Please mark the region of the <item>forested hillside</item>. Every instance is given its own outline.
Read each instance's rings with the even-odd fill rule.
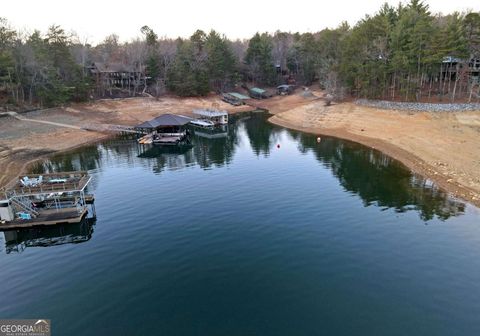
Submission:
[[[344,22],[334,29],[325,29],[316,33],[294,33],[277,31],[273,34],[258,33],[248,40],[229,40],[220,33],[197,31],[188,39],[160,38],[161,34],[146,26],[140,28],[141,38],[120,44],[118,35],[112,34],[95,46],[53,24],[47,32],[20,33],[10,26],[6,18],[0,20],[0,90],[3,94],[3,104],[38,106],[53,106],[72,101],[82,101],[121,92],[128,95],[148,94],[156,96],[169,92],[184,96],[206,95],[210,91],[222,92],[242,83],[271,86],[287,83],[306,85],[317,83],[338,98],[349,96],[401,100],[418,100],[430,98],[447,101],[466,100],[478,100],[480,92],[479,78],[480,54],[480,12],[442,14],[430,13],[427,3],[416,0],[394,7],[385,4],[373,15],[367,15],[353,27]],[[100,67],[112,69],[114,63],[121,80],[99,81]],[[131,77],[128,71],[140,74]],[[96,72],[92,70],[92,64],[96,64]]]

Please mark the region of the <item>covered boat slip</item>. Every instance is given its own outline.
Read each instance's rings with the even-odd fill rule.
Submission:
[[[184,127],[194,119],[181,115],[165,114],[140,124],[134,128],[147,134],[137,141],[141,144],[175,145],[188,144],[190,143],[189,135],[189,131]]]
[[[205,109],[197,109],[193,111],[193,114],[197,116],[201,119],[204,119],[212,122],[216,125],[224,125],[228,124],[228,112],[224,111]]]

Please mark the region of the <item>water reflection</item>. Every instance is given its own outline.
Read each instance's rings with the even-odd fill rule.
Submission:
[[[422,219],[426,221],[436,216],[444,220],[450,217],[463,213],[466,205],[449,197],[429,180],[407,170],[402,164],[378,151],[364,146],[331,138],[325,138],[318,144],[316,138],[312,136],[297,132],[290,132],[293,138],[299,140],[299,151],[304,152],[313,152],[318,160],[331,170],[345,189],[359,195],[363,201],[366,207],[374,203],[382,207],[393,208],[400,213],[409,210],[418,210]]]
[[[152,146],[143,146],[139,151],[138,158],[150,159],[155,161],[152,169],[154,173],[161,173],[166,168],[173,170],[181,169],[186,167],[195,163],[195,159],[193,153],[193,146],[183,146],[179,147],[173,146]]]
[[[254,113],[251,117],[245,120],[245,127],[252,149],[257,156],[259,155],[268,156],[272,147],[272,145],[279,141],[278,140],[280,136],[280,128],[268,122],[266,122],[265,113]]]
[[[227,133],[217,137],[205,136],[201,134],[194,135],[194,148],[164,148],[156,147],[146,148],[130,139],[117,139],[104,142],[100,145],[88,146],[67,155],[60,155],[36,167],[34,172],[69,170],[85,170],[98,169],[121,156],[124,163],[132,167],[139,164],[150,169],[157,174],[166,170],[176,170],[197,165],[204,169],[211,169],[231,164],[237,151],[245,149],[244,143],[248,143],[255,156],[268,156],[273,146],[287,135],[289,141],[295,141],[300,153],[312,153],[321,164],[332,172],[344,189],[360,196],[365,206],[374,204],[386,208],[392,208],[399,212],[416,210],[424,221],[429,220],[436,216],[442,220],[461,214],[465,211],[465,204],[451,198],[428,180],[409,171],[400,163],[373,149],[346,141],[324,137],[318,144],[315,136],[283,129],[267,122],[268,114],[255,112],[232,117]]]
[[[5,250],[7,254],[14,253],[20,253],[29,247],[47,247],[68,244],[76,244],[85,242],[90,240],[94,231],[95,220],[90,218],[85,218],[80,223],[68,224],[62,224],[50,226],[27,229],[5,231],[3,232],[5,240]]]

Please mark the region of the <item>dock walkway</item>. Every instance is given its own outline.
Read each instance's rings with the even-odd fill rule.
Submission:
[[[30,228],[38,226],[44,226],[60,224],[78,223],[85,217],[87,213],[87,209],[83,209],[80,213],[75,209],[69,208],[64,209],[54,209],[44,210],[40,213],[38,217],[27,220],[16,219],[5,223],[0,223],[0,230],[7,230],[23,228]]]

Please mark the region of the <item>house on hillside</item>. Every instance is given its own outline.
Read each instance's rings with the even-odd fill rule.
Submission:
[[[450,78],[452,80],[456,80],[458,75],[461,74],[464,76],[468,76],[470,82],[480,83],[480,59],[476,58],[466,59],[462,59],[455,57],[451,56],[443,57],[441,71],[441,77],[444,79]]]
[[[93,62],[88,68],[89,72],[96,84],[96,90],[98,94],[103,96],[107,90],[112,94],[112,89],[122,89],[127,90],[130,95],[134,95],[138,92],[140,87],[145,85],[146,81],[145,68],[144,66],[127,65],[120,63],[111,63]]]

